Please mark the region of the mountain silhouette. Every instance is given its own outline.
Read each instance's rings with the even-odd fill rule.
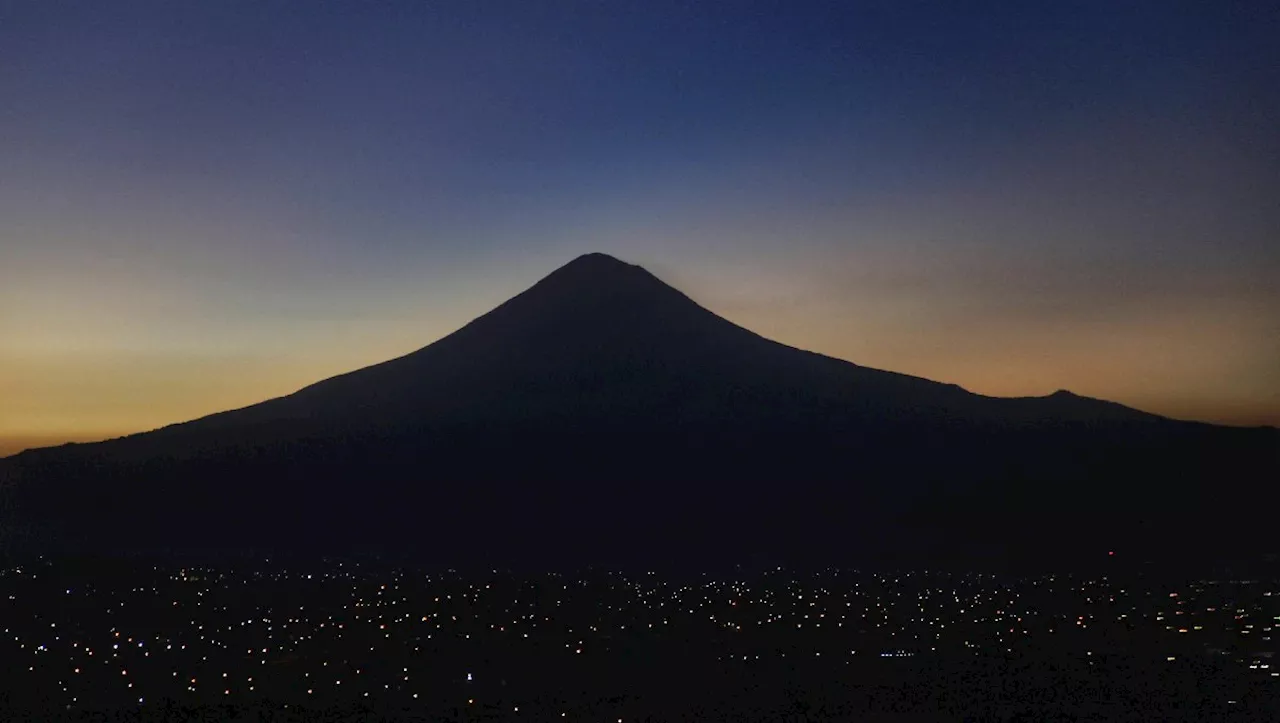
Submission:
[[[659,564],[665,561],[950,564],[1067,564],[1117,548],[1145,559],[1225,558],[1267,544],[1263,505],[1276,501],[1270,482],[1280,478],[1280,437],[1273,428],[1241,429],[1177,421],[1063,391],[1042,397],[993,399],[957,386],[865,367],[776,343],[717,316],[643,269],[599,253],[575,259],[500,306],[433,344],[399,358],[325,380],[284,397],[109,442],[32,450],[0,462],[8,544],[70,549],[88,545],[133,550],[225,549],[392,552],[444,563],[565,565],[586,562]]]

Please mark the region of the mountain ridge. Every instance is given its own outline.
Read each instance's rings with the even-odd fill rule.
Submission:
[[[1063,401],[1101,403],[1125,414],[1141,414],[1157,417],[1161,416],[1115,402],[1075,394],[1063,389],[1044,395],[1007,397],[987,395],[971,392],[959,385],[907,374],[863,366],[851,361],[774,341],[716,315],[639,265],[625,262],[603,253],[591,252],[579,256],[549,274],[524,291],[436,341],[397,357],[319,380],[290,393],[237,408],[215,412],[195,418],[96,442],[71,443],[78,445],[102,444],[187,426],[234,418],[238,414],[267,405],[278,405],[287,400],[314,394],[353,376],[394,365],[408,363],[439,343],[453,343],[473,332],[472,328],[520,303],[523,298],[542,291],[564,296],[598,296],[600,286],[611,287],[621,282],[644,291],[654,290],[697,309],[702,314],[763,342],[871,372],[934,384],[987,400],[1006,400],[1024,403],[1031,401]],[[36,449],[54,449],[63,445]]]
[[[600,254],[581,256],[451,334],[406,355],[318,382],[282,397],[107,442],[30,451],[0,461],[0,482],[9,519],[49,521],[38,544],[129,546],[135,548],[243,545],[259,549],[370,547],[442,555],[453,539],[470,539],[469,556],[488,560],[677,559],[695,550],[712,557],[866,558],[936,562],[1020,556],[1046,562],[1074,559],[1081,520],[1098,534],[1100,544],[1168,552],[1225,554],[1235,546],[1261,544],[1247,523],[1265,504],[1238,510],[1218,493],[1224,476],[1263,502],[1277,496],[1266,484],[1280,471],[1280,434],[1169,419],[1061,390],[1043,397],[987,398],[954,385],[866,367],[772,341],[712,313],[644,269]],[[1212,545],[1184,535],[1200,518],[1215,521]]]

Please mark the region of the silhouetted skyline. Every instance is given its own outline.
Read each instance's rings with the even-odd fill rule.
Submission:
[[[1240,424],[1280,423],[1280,92],[1280,15],[1265,3],[1202,4],[1070,2],[974,12],[951,3],[579,3],[132,4],[12,4],[0,10],[0,427],[0,456],[27,446],[132,433],[289,393],[320,379],[406,353],[450,333],[577,254],[598,249],[644,265],[712,311],[775,340],[859,363],[948,382],[988,395],[1043,395],[1062,388],[1174,417]]]

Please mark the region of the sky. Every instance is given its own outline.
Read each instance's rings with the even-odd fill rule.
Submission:
[[[0,455],[31,446],[119,436],[289,393],[323,378],[409,352],[448,334],[579,254],[598,250],[644,266],[723,317],[788,344],[993,395],[1043,395],[1061,388],[1176,417],[1236,424],[1280,424],[1280,42],[1280,10],[1268,2],[1147,2],[964,3],[916,0],[376,2],[18,2],[0,2]]]

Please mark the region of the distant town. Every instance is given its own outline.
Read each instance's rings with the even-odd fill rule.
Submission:
[[[586,572],[542,575],[430,573],[348,560],[294,568],[264,561],[213,567],[119,564],[87,574],[66,563],[39,561],[0,571],[0,669],[11,711],[50,711],[52,716],[143,719],[270,711],[276,720],[375,715],[406,720],[694,720],[700,711],[716,711],[716,719],[840,720],[874,712],[882,720],[947,720],[946,710],[1007,719],[1044,713],[1112,720],[1142,712],[1175,721],[1183,710],[1231,719],[1273,718],[1280,710],[1280,667],[1274,637],[1280,618],[1280,585],[1246,580],[1161,581],[1077,576],[1010,577],[921,572],[877,573],[840,570],[801,573],[779,568],[731,577]]]

